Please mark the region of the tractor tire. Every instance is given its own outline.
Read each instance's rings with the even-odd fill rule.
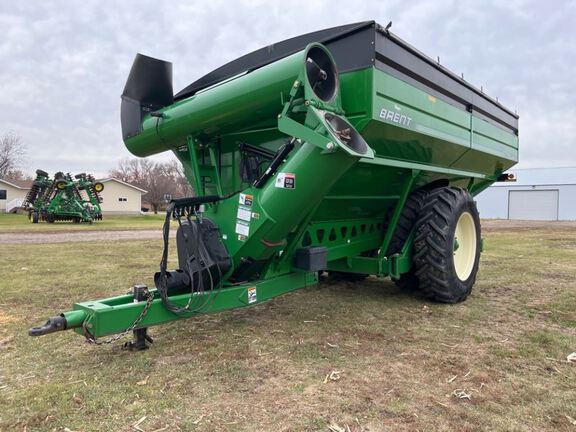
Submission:
[[[37,224],[39,221],[39,216],[38,212],[34,211],[33,211],[29,213],[29,219],[31,223]]]
[[[36,173],[37,176],[48,177],[48,173],[40,169],[38,169],[37,168]]]
[[[46,217],[46,222],[50,223],[54,223],[56,218],[55,218],[54,214],[48,214]]]
[[[426,197],[429,192],[423,189],[419,189],[412,192],[407,199],[401,213],[393,236],[387,251],[386,256],[390,256],[397,253],[401,253],[403,247],[405,243],[417,222],[420,212],[425,202]],[[402,290],[411,291],[417,291],[419,284],[418,278],[416,277],[414,267],[412,267],[408,273],[402,274],[399,279],[393,279],[395,284]]]
[[[479,264],[481,245],[481,231],[479,215],[473,198],[466,190],[456,187],[442,187],[429,192],[421,209],[416,227],[413,264],[418,283],[418,292],[426,298],[443,303],[456,303],[465,300],[470,293],[475,282]]]

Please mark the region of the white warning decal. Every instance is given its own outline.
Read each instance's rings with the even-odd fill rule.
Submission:
[[[251,210],[248,208],[243,206],[239,206],[237,214],[237,218],[248,222],[251,220],[252,214]]]
[[[295,189],[295,182],[296,178],[295,174],[291,173],[279,173],[277,176],[275,183],[275,187],[280,188],[291,189]]]
[[[245,236],[249,236],[249,225],[246,223],[240,220],[237,220],[235,231],[236,234],[239,234]]]

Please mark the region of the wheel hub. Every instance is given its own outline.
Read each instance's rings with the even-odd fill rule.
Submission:
[[[463,281],[467,280],[473,269],[476,255],[477,243],[475,222],[472,216],[469,212],[463,212],[460,216],[456,225],[453,251],[454,257],[454,268],[459,279]]]

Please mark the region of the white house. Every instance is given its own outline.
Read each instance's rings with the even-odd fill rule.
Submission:
[[[514,219],[521,220],[576,220],[576,167],[559,168],[512,169],[507,171],[515,174],[517,182],[495,183],[475,198],[482,218]]]
[[[134,214],[140,214],[142,203],[142,197],[147,191],[130,184],[114,178],[108,178],[97,180],[104,184],[104,189],[100,194],[103,200],[101,206],[103,215],[107,215],[115,214],[119,215]]]
[[[0,179],[0,212],[8,212],[20,207],[23,201],[31,187],[32,181],[5,179]]]

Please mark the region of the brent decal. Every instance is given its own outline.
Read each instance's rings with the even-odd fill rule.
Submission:
[[[382,108],[380,112],[379,117],[384,120],[391,121],[400,125],[408,127],[413,119],[396,111],[389,110]]]

